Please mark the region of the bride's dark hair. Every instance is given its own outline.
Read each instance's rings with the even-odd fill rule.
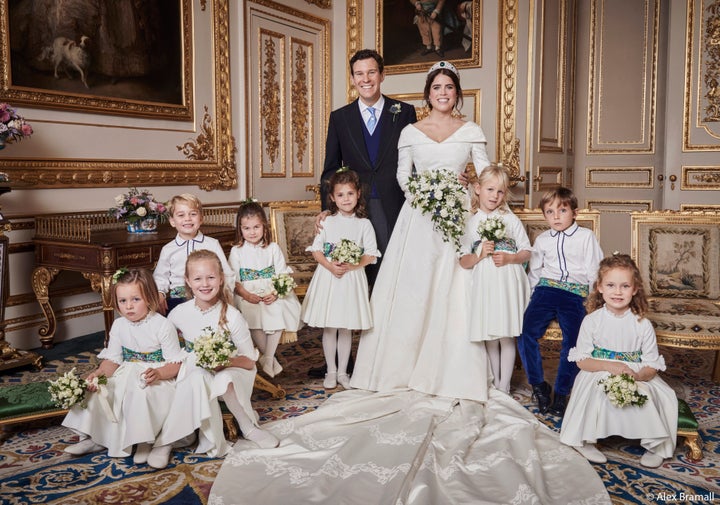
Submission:
[[[459,76],[451,70],[446,68],[439,68],[429,73],[428,73],[424,90],[423,98],[428,107],[432,109],[429,99],[429,95],[432,84],[437,75],[442,74],[450,77],[456,87],[457,95],[457,100],[455,106],[457,110],[461,109],[463,102],[463,96]]]

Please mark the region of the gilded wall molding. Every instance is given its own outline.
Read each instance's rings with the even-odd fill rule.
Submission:
[[[513,153],[516,136],[516,109],[518,45],[518,19],[519,13],[517,0],[501,0],[499,7],[501,18],[500,22],[501,28],[499,42],[499,48],[497,89],[498,103],[497,143],[498,154],[497,159],[503,162],[510,159]]]
[[[564,184],[563,179],[564,168],[561,166],[540,166],[537,171],[537,175],[534,179],[536,192],[548,190],[555,188],[556,186]]]
[[[206,57],[212,62],[213,74],[209,86],[214,92],[211,117],[215,118],[213,156],[207,160],[145,159],[141,156],[130,160],[121,159],[89,158],[78,159],[33,157],[29,158],[12,158],[10,152],[0,160],[0,171],[7,173],[12,182],[21,184],[25,188],[79,188],[180,185],[196,185],[206,190],[235,188],[237,184],[235,154],[237,150],[232,132],[232,122],[230,102],[229,13],[229,0],[218,0],[212,3],[212,17],[208,22],[208,32],[212,34],[211,55],[194,54],[195,58]],[[189,84],[200,78],[191,74],[193,65],[185,69]],[[108,142],[124,141],[116,133]],[[0,30],[0,35],[6,35],[4,25]],[[192,30],[187,26],[188,33],[197,33]],[[173,143],[169,143],[168,148],[172,149]]]
[[[720,37],[718,33],[720,24],[720,0],[687,0],[687,39],[685,59],[685,75],[683,133],[683,151],[720,151]]]
[[[720,190],[720,166],[682,166],[681,187],[682,190]]]
[[[538,151],[542,153],[563,153],[565,146],[565,117],[567,85],[567,49],[568,45],[567,0],[561,0],[557,2],[558,12],[548,13],[547,8],[550,2],[543,0],[540,43],[541,74],[540,79],[538,124],[539,138]],[[551,38],[548,28],[548,19],[558,30],[555,37]]]
[[[640,10],[633,19],[629,4],[597,1],[591,1],[590,22],[590,41],[589,52],[587,154],[638,153],[653,154],[655,149],[657,102],[658,44],[660,20],[660,0],[648,0],[633,5]],[[617,24],[610,22],[617,15],[624,15],[628,27],[632,22],[637,29],[626,33],[616,33]],[[626,38],[634,37],[627,45],[641,48],[640,54],[622,53]],[[626,75],[627,79],[617,80],[614,75]]]
[[[259,88],[260,98],[259,102],[260,110],[260,140],[262,148],[260,163],[260,169],[261,177],[285,177],[284,151],[280,132],[284,117],[284,67],[282,60],[284,53],[285,35],[270,30],[260,29],[259,36],[258,48],[260,53],[257,57],[261,68]]]
[[[332,0],[305,0],[306,2],[324,9],[331,9],[332,7]]]
[[[636,211],[653,211],[653,200],[587,200],[586,205],[587,208],[600,211],[604,213],[612,213],[625,214]]]
[[[646,167],[586,167],[586,179],[585,183],[587,188],[635,188],[652,189],[654,186],[654,167],[648,166]]]
[[[347,63],[355,53],[362,48],[362,37],[363,27],[362,18],[363,0],[347,0],[346,17],[346,23],[347,33],[346,37],[347,53]],[[357,93],[350,80],[350,71],[349,66],[346,66],[347,99],[348,103],[354,100],[358,97]]]
[[[292,68],[291,85],[291,101],[293,105],[291,111],[292,135],[292,155],[291,172],[293,177],[312,177],[314,173],[312,162],[314,155],[314,146],[311,140],[314,136],[314,130],[312,121],[314,105],[313,93],[310,87],[313,81],[312,76],[312,68],[308,63],[314,60],[312,44],[291,37]]]

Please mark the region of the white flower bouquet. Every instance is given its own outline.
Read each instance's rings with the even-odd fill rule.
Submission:
[[[58,379],[49,381],[48,389],[54,404],[59,408],[68,409],[78,404],[83,408],[87,408],[87,387],[90,382],[75,375],[75,367],[73,369],[59,377]],[[96,385],[101,384],[107,384],[107,379],[104,375],[94,379],[92,383]]]
[[[491,217],[483,222],[479,223],[477,231],[482,240],[496,242],[506,237],[507,234],[504,222],[500,217]]]
[[[330,252],[329,259],[333,261],[355,265],[359,263],[364,251],[360,246],[353,241],[348,239],[341,239],[341,241],[334,246]]]
[[[621,408],[630,405],[635,405],[640,406],[644,405],[647,400],[647,396],[639,392],[637,386],[635,379],[629,375],[625,373],[619,375],[611,375],[597,382],[603,389],[612,405]]]
[[[440,232],[444,241],[452,243],[457,251],[460,252],[460,239],[464,232],[464,225],[467,206],[467,192],[459,182],[455,173],[441,170],[425,172],[411,176],[408,183],[408,190],[411,196],[410,205],[421,210],[425,214],[429,215],[436,231]]]
[[[288,295],[297,285],[291,275],[286,273],[274,275],[271,279],[275,292],[280,299]]]
[[[204,368],[212,371],[221,366],[227,366],[230,362],[230,358],[236,355],[236,348],[230,337],[229,331],[226,330],[221,332],[214,330],[210,327],[205,327],[198,338],[194,341],[193,350],[196,355],[198,365]]]

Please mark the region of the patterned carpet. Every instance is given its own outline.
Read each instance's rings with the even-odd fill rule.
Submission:
[[[10,427],[0,448],[0,502],[10,504],[40,503],[49,504],[205,504],[211,486],[223,460],[196,456],[186,449],[175,451],[167,469],[158,472],[145,465],[134,466],[131,458],[109,458],[101,452],[77,458],[66,454],[61,449],[77,439],[70,431],[60,426],[60,418]],[[679,445],[674,458],[653,471],[639,466],[641,449],[630,441],[615,437],[603,441],[598,445],[608,457],[608,463],[594,467],[605,483],[614,503],[711,503],[720,499],[720,385],[709,380],[714,354],[709,352],[663,348],[669,369],[664,375],[666,380],[691,407],[700,424],[704,456],[701,462],[690,462],[685,455],[685,448]],[[280,347],[280,360],[286,370],[276,379],[287,392],[285,400],[273,400],[268,393],[256,392],[252,400],[263,422],[295,416],[316,409],[327,397],[319,379],[308,379],[306,370],[323,362],[318,331],[301,331],[299,342]],[[46,366],[40,371],[25,369],[0,375],[0,387],[19,383],[46,380],[75,367],[82,373],[96,366],[95,354],[103,342],[98,334],[58,345],[53,350],[45,352]],[[522,371],[517,369],[513,379],[513,397],[532,411],[530,392]],[[557,368],[557,343],[545,342],[544,349],[548,371]],[[543,421],[552,429],[559,430],[559,423],[551,417]]]

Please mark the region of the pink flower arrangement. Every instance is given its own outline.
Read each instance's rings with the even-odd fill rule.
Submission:
[[[117,219],[130,223],[134,223],[151,218],[157,219],[159,222],[163,222],[167,217],[167,207],[162,202],[157,202],[152,194],[147,190],[139,191],[135,188],[131,188],[128,193],[118,195],[114,198],[116,206],[109,209],[109,214]]]
[[[6,103],[0,103],[0,149],[3,148],[5,143],[10,143],[21,140],[25,137],[29,137],[33,132],[31,125],[12,107]]]

